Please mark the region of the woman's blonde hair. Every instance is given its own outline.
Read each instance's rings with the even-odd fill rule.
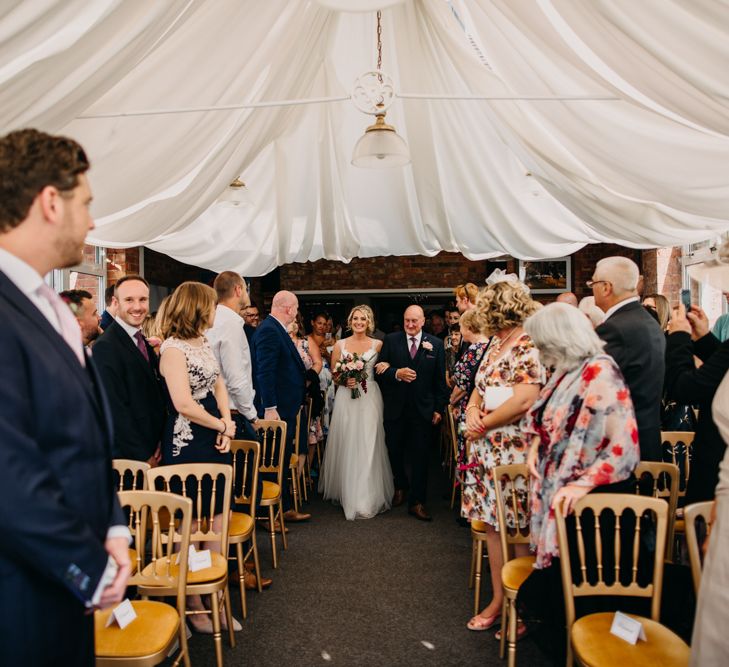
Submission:
[[[179,285],[168,299],[166,303],[159,327],[160,334],[165,339],[173,337],[183,340],[188,340],[196,338],[202,335],[209,325],[211,311],[215,308],[217,296],[214,289],[202,283],[193,281],[188,281]]]
[[[464,328],[472,332],[478,334],[484,334],[487,326],[487,320],[484,314],[479,309],[470,309],[461,315],[459,322],[461,330],[462,332]]]
[[[352,329],[352,322],[355,311],[359,311],[364,314],[367,321],[367,328],[366,332],[370,335],[374,333],[375,329],[375,320],[373,310],[367,305],[356,305],[350,312],[347,319],[347,325],[350,330]]]
[[[670,319],[671,313],[671,309],[669,301],[664,295],[656,293],[652,294],[644,295],[642,301],[650,298],[654,300],[655,304],[655,310],[662,330],[665,330]]]
[[[537,311],[542,305],[532,299],[527,288],[522,282],[514,280],[500,281],[484,288],[480,291],[476,300],[476,308],[482,315],[485,321],[483,333],[491,335],[508,328],[522,325],[525,319]]]

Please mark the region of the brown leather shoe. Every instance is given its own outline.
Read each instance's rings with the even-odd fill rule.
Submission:
[[[255,570],[255,563],[252,561],[247,561],[243,564],[247,572],[254,572]]]
[[[283,514],[285,522],[303,522],[307,521],[311,519],[311,514],[297,512],[294,510],[289,510]]]
[[[244,581],[246,590],[257,590],[257,579],[255,574],[251,573],[246,573]],[[266,589],[270,587],[272,583],[272,579],[261,576],[261,585],[262,589]]]
[[[393,497],[392,503],[392,507],[398,507],[402,505],[405,501],[405,492],[402,490],[396,490]]]
[[[408,513],[413,516],[420,520],[429,522],[432,521],[432,516],[428,514],[425,508],[422,504],[418,503],[408,509]]]

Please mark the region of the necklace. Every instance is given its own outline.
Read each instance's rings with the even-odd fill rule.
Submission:
[[[499,347],[503,349],[504,346],[512,337],[519,329],[518,325],[511,330],[507,337],[502,339],[500,336],[496,336],[499,338]]]

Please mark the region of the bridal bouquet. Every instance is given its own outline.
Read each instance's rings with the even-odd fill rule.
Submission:
[[[367,393],[367,381],[368,375],[365,369],[365,364],[360,355],[353,353],[346,353],[337,362],[334,368],[334,373],[337,377],[337,382],[342,385],[346,385],[349,378],[354,379],[357,384],[361,386],[363,391]],[[356,385],[351,391],[351,397],[354,399],[360,397],[360,389]]]

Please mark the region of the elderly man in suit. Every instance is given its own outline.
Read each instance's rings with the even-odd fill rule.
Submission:
[[[305,397],[305,378],[306,370],[300,355],[288,333],[287,327],[296,320],[298,308],[298,299],[292,292],[280,291],[273,298],[270,314],[257,328],[252,341],[254,362],[256,401],[265,420],[284,420],[287,425],[287,440],[284,461],[288,462],[294,452],[294,440],[297,416]],[[291,496],[288,489],[288,484],[284,484],[283,494],[284,516],[285,521],[305,521],[310,519],[310,515],[293,510]]]
[[[67,305],[42,279],[49,271],[80,264],[86,233],[94,227],[88,208],[92,196],[85,173],[89,166],[85,153],[74,140],[22,129],[0,139],[0,319],[0,366],[4,375],[0,388],[0,524],[3,528],[0,555],[0,665],[94,665],[94,622],[89,610],[121,601],[131,568],[128,552],[129,532],[113,486],[110,455],[111,425],[104,395],[90,358],[85,354],[79,327]]]
[[[596,332],[606,344],[605,352],[613,357],[621,370],[630,390],[638,424],[641,461],[661,461],[660,406],[665,370],[665,338],[660,326],[640,303],[637,288],[640,276],[638,266],[628,258],[616,256],[602,259],[597,264],[588,286],[592,288],[596,306],[605,311],[605,321],[596,328]]]
[[[104,332],[94,345],[94,358],[103,382],[113,415],[115,431],[112,449],[115,458],[123,458],[144,461],[155,467],[160,462],[160,442],[166,417],[164,396],[159,373],[159,360],[141,331],[141,326],[149,312],[149,284],[142,276],[128,275],[117,280],[113,302],[117,315],[115,320]]]
[[[379,362],[385,362],[390,365],[378,378],[383,393],[385,436],[396,489],[392,506],[401,505],[409,488],[408,503],[409,513],[420,520],[430,521],[431,517],[426,509],[428,460],[429,446],[433,438],[433,427],[440,422],[449,397],[445,376],[445,357],[443,343],[439,338],[422,331],[425,320],[423,309],[417,305],[411,305],[404,312],[404,331],[390,334],[385,339],[379,358]],[[405,471],[405,452],[409,452],[412,472],[410,484]]]

